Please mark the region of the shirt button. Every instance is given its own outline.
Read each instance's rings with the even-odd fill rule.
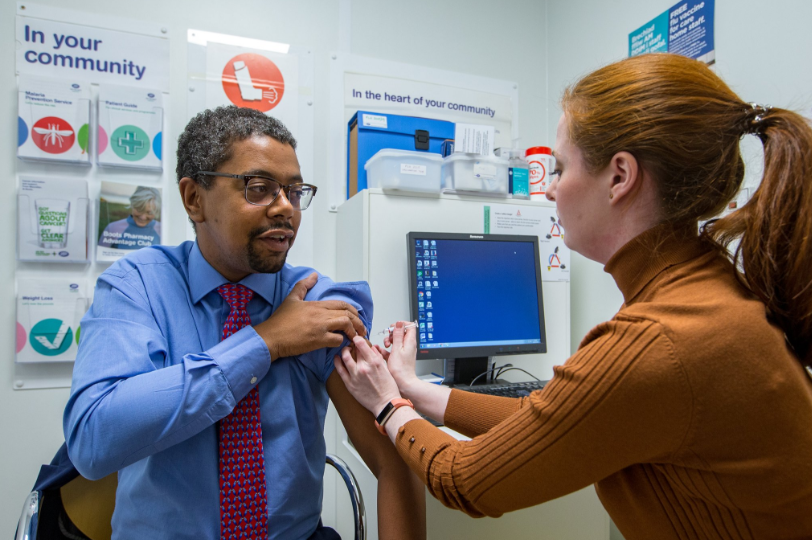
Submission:
[[[415,441],[415,437],[412,437],[408,440],[412,443],[416,442]]]
[[[252,377],[250,381],[250,384],[255,384],[257,381],[257,377]]]

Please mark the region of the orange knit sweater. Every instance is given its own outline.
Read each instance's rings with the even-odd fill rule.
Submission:
[[[402,457],[442,503],[473,516],[494,515],[539,504],[594,484],[600,499],[626,539],[812,539],[812,382],[786,345],[782,331],[768,322],[764,306],[737,283],[730,264],[691,233],[661,226],[646,232],[622,248],[606,265],[624,296],[625,303],[615,318],[594,328],[583,340],[577,353],[555,369],[553,380],[541,391],[519,400],[452,391],[445,416],[446,425],[474,439],[459,442],[423,420],[413,420],[401,428],[396,443]]]

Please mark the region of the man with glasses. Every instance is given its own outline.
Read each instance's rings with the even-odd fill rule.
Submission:
[[[114,538],[221,538],[326,539],[338,536],[320,524],[322,481],[325,463],[324,418],[330,396],[357,450],[378,478],[379,538],[425,538],[424,488],[374,427],[374,419],[348,393],[333,366],[333,356],[352,336],[368,333],[373,312],[367,283],[337,283],[306,268],[295,268],[285,263],[302,219],[318,189],[302,179],[293,136],[280,122],[252,109],[223,107],[201,113],[192,119],[179,139],[177,173],[182,201],[198,239],[175,247],[158,246],[137,251],[113,265],[99,277],[93,305],[82,322],[82,335],[64,423],[68,453],[80,473],[93,480],[118,471],[117,501],[113,521]]]

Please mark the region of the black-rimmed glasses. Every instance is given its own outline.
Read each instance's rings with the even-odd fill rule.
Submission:
[[[299,183],[288,185],[283,185],[273,179],[259,175],[243,175],[202,171],[198,175],[240,179],[245,182],[245,199],[250,204],[260,206],[268,206],[274,203],[280,192],[284,191],[285,195],[295,210],[302,211],[307,209],[317,191],[317,187],[309,184]]]

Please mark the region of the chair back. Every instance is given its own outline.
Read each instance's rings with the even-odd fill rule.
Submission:
[[[92,540],[109,540],[112,535],[111,521],[115,505],[115,499],[117,484],[117,472],[96,481],[91,481],[81,476],[77,477],[60,488],[60,492],[65,512],[76,527]]]

